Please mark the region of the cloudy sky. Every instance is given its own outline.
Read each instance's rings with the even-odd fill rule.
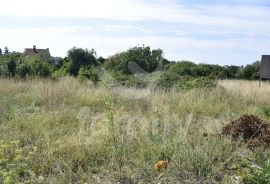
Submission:
[[[183,60],[189,60],[199,63],[211,63],[225,65],[244,65],[259,60],[262,54],[270,54],[270,0],[264,0],[150,0],[64,0],[0,0],[0,47],[8,46],[13,51],[22,51],[26,47],[31,47],[36,44],[38,48],[50,48],[52,56],[65,56],[67,50],[74,46],[86,48],[94,48],[99,56],[107,57],[117,52],[125,50],[133,46],[142,45],[149,45],[153,48],[163,48],[165,58],[176,61]]]

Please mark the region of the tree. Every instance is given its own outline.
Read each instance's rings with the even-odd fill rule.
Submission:
[[[2,56],[2,51],[0,47],[0,56]]]
[[[260,63],[258,62],[254,62],[253,64],[249,64],[247,65],[239,71],[239,78],[241,79],[245,79],[250,80],[259,79],[260,75]]]
[[[98,63],[103,64],[104,64],[104,63],[106,59],[102,57],[99,57],[97,60]]]
[[[33,58],[28,58],[24,61],[27,66],[24,66],[22,69],[29,72],[29,75],[43,77],[47,77],[51,76],[51,74],[53,70],[53,65],[48,62],[48,61],[41,57],[31,57]]]
[[[121,72],[125,74],[129,74],[151,72],[156,71],[154,70],[162,69],[162,65],[164,60],[163,56],[163,52],[161,49],[151,50],[149,46],[147,47],[142,46],[144,47],[134,47],[124,52],[118,53],[108,58],[105,63],[105,68],[112,71]]]
[[[234,79],[236,79],[238,74],[239,74],[240,67],[239,66],[235,66],[231,65],[233,66],[225,66],[225,70],[227,71],[227,78]]]
[[[183,61],[175,63],[171,63],[167,65],[166,64],[165,70],[169,72],[167,73],[175,73],[175,74],[183,76],[186,75],[192,76],[193,74],[193,69],[196,65],[196,64],[189,61]]]
[[[25,63],[21,63],[21,64],[17,66],[16,70],[16,74],[20,77],[22,78],[26,78],[26,76],[30,74],[31,70],[29,66]]]
[[[16,70],[16,63],[14,59],[12,57],[7,63],[8,71],[10,76],[11,75],[13,78],[15,76]]]
[[[69,74],[70,73],[72,75],[77,76],[80,69],[80,67],[94,66],[97,65],[96,57],[95,56],[96,54],[94,50],[93,49],[90,51],[86,49],[78,48],[74,47],[68,51],[68,58],[70,61],[70,62],[67,68]]]
[[[6,45],[4,52],[4,53],[6,56],[9,52],[9,50],[7,46]]]

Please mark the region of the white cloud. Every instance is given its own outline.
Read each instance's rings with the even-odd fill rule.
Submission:
[[[68,49],[74,46],[86,47],[90,48],[94,47],[100,55],[106,56],[135,45],[140,44],[145,44],[164,49],[166,56],[170,59],[186,59],[201,62],[221,63],[225,64],[225,61],[235,61],[243,63],[253,62],[261,53],[266,53],[270,45],[266,40],[258,39],[257,36],[264,36],[269,34],[270,30],[270,24],[266,23],[270,20],[269,8],[260,6],[254,6],[242,4],[237,6],[226,4],[188,5],[170,0],[145,1],[139,0],[78,0],[74,1],[68,0],[48,0],[44,1],[32,0],[8,0],[1,2],[0,11],[0,16],[8,15],[21,16],[66,17],[99,18],[109,20],[126,20],[130,21],[130,25],[126,24],[108,22],[108,25],[93,25],[89,26],[75,25],[72,26],[64,25],[42,28],[19,28],[10,29],[4,28],[0,30],[1,47],[8,45],[13,45],[15,50],[21,50],[22,48],[36,44],[40,47],[50,47],[53,55],[64,55]],[[159,27],[160,21],[168,23],[171,25],[185,25],[189,28],[183,30],[177,27],[170,30],[172,34],[178,34],[178,37],[170,35],[156,35],[165,27]],[[156,25],[152,27],[133,25],[133,20],[148,20]],[[229,35],[234,34],[245,35],[245,38],[223,38],[224,35]],[[124,31],[130,34],[121,35],[108,35],[104,32],[117,32],[122,33]],[[209,38],[207,35],[216,35],[221,37],[215,40]],[[204,38],[195,38],[200,32],[206,35]],[[134,33],[142,33],[135,36]]]
[[[135,46],[139,44],[151,45],[152,48],[163,48],[166,57],[173,60],[190,60],[196,62],[201,62],[227,64],[233,64],[238,65],[252,62],[259,59],[260,55],[256,53],[267,53],[267,48],[270,48],[270,43],[263,44],[254,42],[252,39],[247,40],[243,39],[232,40],[226,40],[222,41],[205,39],[199,41],[193,38],[187,38],[164,36],[147,36],[143,35],[137,36],[106,35],[106,36],[94,34],[87,35],[81,34],[73,34],[76,29],[60,28],[55,30],[50,28],[48,29],[36,28],[38,29],[32,29],[0,30],[0,35],[4,35],[9,34],[9,37],[1,38],[2,43],[10,43],[17,46],[9,49],[21,51],[26,47],[30,47],[37,44],[38,48],[50,48],[52,55],[57,56],[64,56],[67,50],[74,46],[89,48],[93,48],[97,50],[99,55],[106,57],[120,51],[123,51],[132,46]]]
[[[23,0],[25,1],[17,0],[10,0],[1,2],[0,13],[2,15],[7,15],[30,16],[57,16],[82,17],[101,18],[124,19],[134,19],[139,18],[143,11],[145,16],[146,12],[143,10],[149,10],[149,8],[141,6],[141,3],[136,3],[135,1],[127,0],[113,0],[115,1],[107,0],[75,0],[77,1],[69,0],[48,0],[44,1],[32,0]]]
[[[225,29],[241,32],[263,33],[270,31],[270,25],[266,22],[270,19],[269,8],[257,6],[246,6],[220,5],[197,5],[189,6],[179,3],[174,3],[170,0],[164,3],[163,0],[156,3],[153,1],[146,3],[144,1],[136,0],[78,0],[74,1],[68,0],[48,0],[44,1],[32,0],[10,0],[1,2],[0,11],[0,15],[31,16],[69,17],[80,17],[125,20],[150,20],[179,23],[187,23],[195,25],[215,26],[219,26]]]

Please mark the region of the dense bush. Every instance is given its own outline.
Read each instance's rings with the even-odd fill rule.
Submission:
[[[116,85],[118,86],[121,85],[119,86],[133,87],[142,88],[147,86],[147,84],[142,80],[138,77],[137,77],[134,75],[129,75],[123,74],[119,72],[112,72],[111,74],[114,79]]]
[[[31,73],[31,69],[29,65],[25,63],[21,63],[16,69],[16,74],[21,78],[27,78],[25,77]]]
[[[82,66],[79,71],[78,74],[78,79],[81,81],[87,80],[91,80],[94,84],[97,84],[99,80],[99,78],[97,70],[93,67],[84,67]]]
[[[4,142],[2,139],[0,142],[0,183],[6,184],[17,183],[36,183],[43,182],[43,177],[37,177],[37,176],[33,169],[35,166],[35,160],[37,149],[35,146],[30,146],[20,147],[19,142],[19,141]]]
[[[118,53],[108,58],[105,64],[106,69],[113,71],[122,72],[120,73],[126,74],[143,73],[147,72],[149,73],[159,69],[161,69],[161,64],[162,66],[164,60],[163,55],[163,51],[159,49],[153,50],[152,51],[150,47],[146,47],[142,46],[144,47],[134,47],[124,52]]]
[[[259,79],[260,77],[260,64],[257,62],[252,63],[254,64],[250,64],[245,67],[243,67],[239,72],[239,76],[237,76],[241,79],[245,79],[250,80]]]
[[[16,69],[18,65],[23,58],[21,53],[13,52],[2,56],[0,56],[0,76],[5,76],[14,77],[16,73]]]
[[[53,70],[53,66],[47,61],[42,58],[38,57],[32,57],[34,58],[29,58],[25,60],[25,64],[28,65],[29,71],[29,75],[32,76],[46,77],[50,77]],[[27,66],[22,69],[26,70]]]
[[[161,76],[157,83],[157,87],[163,89],[168,89],[172,88],[190,90],[188,89],[199,88],[208,88],[215,87],[216,85],[216,80],[206,77],[194,77],[186,75],[184,76],[173,73],[164,72]]]
[[[265,184],[270,183],[270,165],[269,163],[267,164],[262,168],[254,168],[251,170],[251,174],[247,176],[246,175],[243,179],[243,183],[246,184]]]
[[[174,63],[173,63],[166,65],[165,70],[169,72],[170,73],[174,73],[178,75],[184,76],[186,75],[196,77],[207,77],[219,79],[236,78],[238,73],[240,69],[240,67],[234,66],[227,66],[223,67],[218,65],[202,64],[197,64],[187,61],[182,61]]]
[[[97,65],[97,63],[95,55],[95,51],[93,50],[90,51],[86,49],[78,48],[74,47],[68,51],[68,58],[70,61],[67,68],[68,73],[72,75],[77,76],[79,71],[82,66],[84,67]]]
[[[49,77],[50,77],[55,67],[53,64],[53,61],[41,56],[39,57],[24,57],[22,54],[14,52],[15,53],[10,53],[1,57],[0,58],[0,75],[3,76],[7,76],[12,77],[17,76],[21,78],[24,78],[28,76]]]

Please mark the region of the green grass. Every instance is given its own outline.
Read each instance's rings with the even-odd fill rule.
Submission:
[[[261,89],[257,89],[257,83],[244,81],[220,81],[217,87],[210,89],[197,89],[186,91],[172,91],[168,92],[146,89],[110,89],[100,86],[96,86],[86,82],[82,84],[71,78],[64,78],[58,81],[42,80],[13,81],[15,80],[0,79],[0,144],[6,148],[0,152],[0,158],[5,160],[4,164],[0,163],[0,183],[16,183],[20,182],[33,183],[158,183],[235,183],[238,177],[246,177],[247,173],[243,176],[239,176],[238,172],[241,165],[241,159],[253,159],[257,165],[256,155],[263,154],[261,150],[250,151],[244,144],[231,141],[229,137],[217,136],[225,124],[245,113],[250,113],[258,115],[266,120],[270,120],[268,111],[270,107],[269,98],[270,84],[263,83]],[[154,163],[164,158],[170,158],[168,168],[159,172],[154,169]],[[15,162],[16,154],[11,154],[17,150],[25,150],[18,155],[24,159]],[[204,133],[216,135],[206,138],[202,137]],[[21,173],[22,167],[27,165],[22,175]],[[2,170],[8,170],[8,174],[3,174]],[[262,162],[266,161],[270,158],[265,157]],[[16,146],[12,145],[16,141]],[[34,147],[35,151],[31,151]]]

